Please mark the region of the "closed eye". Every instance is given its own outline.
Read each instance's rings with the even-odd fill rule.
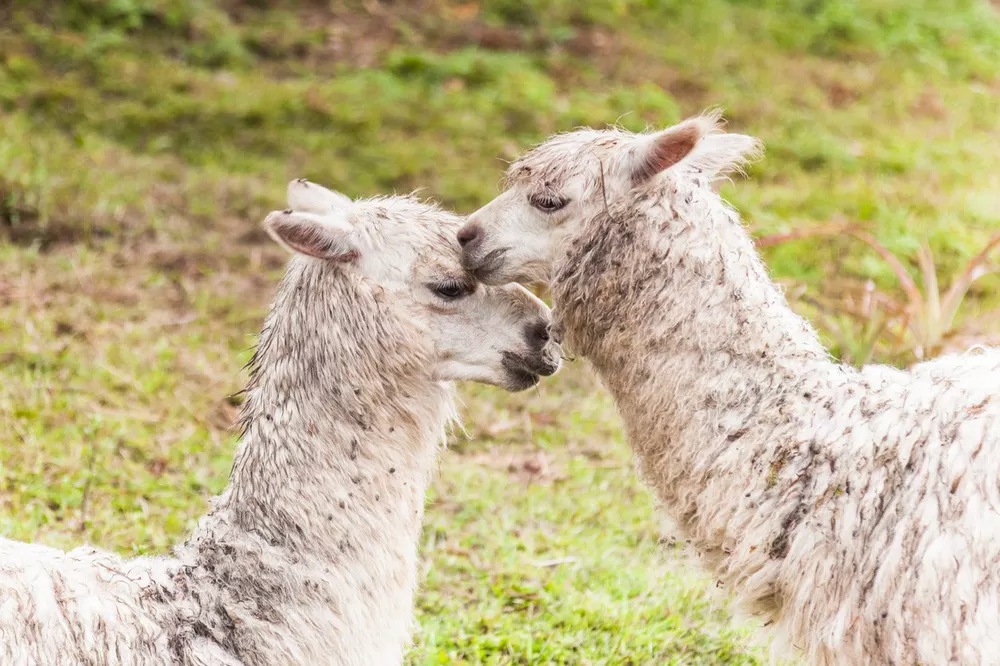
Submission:
[[[555,212],[562,209],[569,203],[569,199],[550,194],[534,194],[529,197],[529,203],[537,209],[547,213]]]
[[[475,290],[475,286],[461,281],[451,280],[429,285],[429,288],[438,296],[446,300],[454,300],[469,295]]]

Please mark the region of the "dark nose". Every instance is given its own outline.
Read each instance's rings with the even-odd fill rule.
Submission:
[[[550,338],[548,330],[548,321],[540,320],[535,322],[531,323],[526,326],[525,333],[526,339],[529,346],[533,351],[539,351],[543,349],[548,342]]]
[[[470,223],[465,225],[458,231],[457,236],[460,246],[464,248],[481,236],[481,230],[479,226],[472,223]]]

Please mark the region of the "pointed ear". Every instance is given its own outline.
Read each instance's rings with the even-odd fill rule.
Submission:
[[[353,234],[353,230],[345,217],[330,214],[323,216],[291,210],[271,212],[264,222],[265,230],[279,243],[294,252],[321,259],[344,262],[355,261],[360,255],[360,249]]]
[[[719,133],[705,136],[684,164],[708,176],[708,180],[715,180],[733,173],[743,173],[748,164],[760,158],[763,153],[763,144],[756,138],[748,135]]]
[[[657,133],[640,137],[639,143],[634,152],[630,168],[633,185],[640,185],[656,175],[679,163],[692,153],[702,138],[714,130],[717,122],[715,118],[700,116],[686,121]]]
[[[288,206],[294,210],[323,215],[335,211],[344,211],[353,204],[352,200],[347,196],[302,178],[289,182],[287,190]]]

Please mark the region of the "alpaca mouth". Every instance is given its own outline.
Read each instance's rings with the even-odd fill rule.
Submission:
[[[540,381],[540,377],[527,371],[507,369],[509,384],[514,390],[523,390],[537,385]]]
[[[466,258],[463,262],[466,269],[473,273],[477,280],[486,284],[490,284],[489,280],[494,274],[500,270],[505,256],[508,252],[510,248],[499,248],[489,252],[478,261],[471,261]]]
[[[531,367],[527,360],[511,352],[504,352],[502,358],[501,362],[509,380],[510,385],[513,390],[522,390],[538,384],[542,373],[540,369]]]

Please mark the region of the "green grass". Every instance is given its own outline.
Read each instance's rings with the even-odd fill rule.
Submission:
[[[904,258],[928,240],[945,277],[957,270],[1000,225],[1000,15],[984,0],[843,0],[556,0],[403,3],[151,0],[13,1],[0,9],[0,535],[68,547],[84,540],[125,553],[163,552],[186,533],[227,478],[233,448],[231,395],[245,379],[240,372],[285,259],[258,231],[265,212],[282,207],[286,180],[304,176],[354,195],[421,189],[452,207],[469,212],[495,194],[503,162],[553,131],[616,122],[633,129],[666,125],[714,104],[725,107],[732,129],[760,136],[768,156],[725,192],[758,233],[769,234],[841,221],[855,221]],[[682,568],[673,551],[660,545],[650,497],[636,480],[613,406],[580,361],[536,392],[511,397],[494,390],[468,386],[463,392],[469,437],[458,437],[445,457],[428,512],[414,664],[754,664],[763,653],[748,647],[748,631],[705,595],[712,583]],[[862,245],[837,236],[768,248],[767,260],[777,276],[824,295],[841,282],[872,278],[882,290],[894,286],[893,272]],[[996,307],[996,278],[978,281],[967,304],[971,313]]]

